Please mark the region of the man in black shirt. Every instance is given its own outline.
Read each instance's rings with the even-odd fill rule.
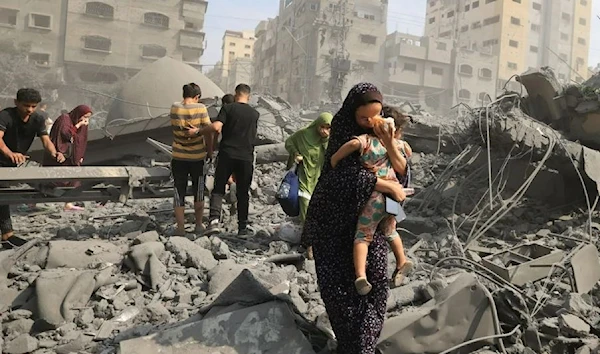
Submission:
[[[211,195],[210,204],[209,224],[206,233],[211,234],[220,232],[219,227],[223,199],[226,185],[231,175],[235,177],[237,188],[238,236],[247,236],[251,234],[248,227],[249,191],[253,177],[254,167],[254,145],[256,138],[258,121],[260,114],[248,104],[251,90],[247,84],[239,84],[235,90],[235,102],[225,105],[221,109],[217,118],[211,125],[205,128],[202,134],[221,133],[222,137],[219,146],[219,152],[214,179],[214,188]]]
[[[61,153],[56,150],[48,135],[44,118],[35,112],[37,106],[41,100],[41,95],[37,90],[25,88],[18,90],[15,102],[15,107],[7,108],[0,112],[0,167],[17,167],[28,159],[27,153],[31,146],[36,136],[40,138],[45,150],[59,162],[64,162],[65,158]],[[25,240],[15,236],[13,231],[9,205],[0,205],[0,230],[4,248],[10,248],[24,244]]]

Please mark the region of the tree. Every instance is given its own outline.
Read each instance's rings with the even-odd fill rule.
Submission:
[[[43,82],[40,71],[35,64],[28,61],[28,55],[31,49],[31,43],[19,43],[11,39],[0,39],[0,95],[14,95],[19,88],[24,87],[34,88],[43,91]]]

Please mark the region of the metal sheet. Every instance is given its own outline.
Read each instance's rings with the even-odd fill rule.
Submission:
[[[575,284],[575,291],[580,294],[587,293],[593,289],[600,280],[600,265],[598,251],[595,245],[586,245],[572,257],[571,262]]]

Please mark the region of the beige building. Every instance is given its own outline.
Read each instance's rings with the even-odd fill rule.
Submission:
[[[223,39],[221,60],[219,64],[211,75],[214,81],[226,92],[232,92],[236,85],[243,82],[248,84],[251,79],[252,65],[251,63],[254,52],[254,44],[256,40],[254,30],[240,31],[235,31],[227,30],[224,34]],[[237,76],[230,77],[232,72],[235,72]]]
[[[456,49],[451,39],[444,38],[422,37],[396,32],[387,36],[385,47],[385,62],[387,82],[383,87],[383,92],[390,95],[400,97],[420,104],[431,109],[445,110],[459,103],[465,103],[469,105],[480,105],[494,95],[495,91],[497,57],[486,53],[465,49]]]
[[[68,83],[115,83],[135,73],[148,64],[161,57],[168,56],[182,61],[201,69],[200,60],[203,53],[205,36],[202,30],[208,2],[201,0],[166,0],[150,2],[143,0],[120,1],[116,0],[91,1],[83,0],[30,0],[26,1],[4,0],[0,4],[0,34],[5,38],[14,38],[19,42],[30,42],[32,47],[28,58],[42,68],[54,68]]]
[[[277,91],[277,84],[275,80],[275,73],[277,57],[277,44],[278,34],[277,30],[278,16],[274,19],[270,19],[260,22],[255,29],[256,41],[254,45],[253,75],[252,80],[253,89],[259,92],[272,93]]]
[[[498,56],[498,63],[495,71],[498,77],[496,88],[500,91],[509,79],[530,69],[549,65],[556,71],[559,78],[565,82],[571,80],[580,82],[587,77],[588,57],[590,41],[591,0],[563,0],[559,1],[525,0],[428,0],[427,5],[427,15],[425,35],[441,38],[448,38],[457,42],[460,48],[490,53]],[[511,81],[508,89],[519,89],[520,85]]]
[[[299,0],[281,0],[278,18],[267,23],[264,33],[265,39],[262,45],[274,52],[267,58],[276,64],[271,69],[255,70],[257,76],[266,81],[271,92],[283,96],[293,104],[301,104],[308,105],[325,100],[341,100],[351,86],[361,80],[368,80],[377,84],[383,84],[383,46],[386,37],[387,7],[388,0],[317,0],[313,1]]]

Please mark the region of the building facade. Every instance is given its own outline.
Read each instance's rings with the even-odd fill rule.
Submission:
[[[552,67],[563,82],[573,81],[580,82],[587,77],[588,58],[590,37],[591,1],[587,0],[543,1],[539,0],[428,0],[425,35],[440,38],[449,38],[456,42],[460,48],[498,55],[496,88],[499,92],[511,78],[529,70],[547,66]],[[508,84],[509,89],[519,89],[520,85],[513,81]]]
[[[259,46],[255,51],[261,57],[255,61],[254,81],[261,89],[284,97],[293,104],[309,105],[323,101],[333,100],[340,101],[349,88],[358,81],[366,80],[383,84],[383,46],[386,37],[387,7],[387,0],[280,0],[279,12],[276,19],[266,21],[257,26],[257,42]]]
[[[480,105],[495,95],[497,56],[468,49],[455,48],[452,40],[447,38],[422,37],[395,32],[387,36],[385,47],[385,62],[387,82],[383,87],[384,93],[418,103],[425,107],[437,110],[446,110],[459,103],[464,103],[470,105]]]
[[[232,92],[236,85],[241,82],[247,83],[251,82],[252,68],[252,58],[254,54],[254,46],[256,39],[254,30],[236,31],[226,30],[223,37],[221,60],[210,75],[211,79],[226,92]],[[232,72],[236,72],[236,76],[230,77]]]
[[[202,30],[208,2],[203,0],[164,0],[160,2],[150,2],[142,0],[119,1],[115,0],[90,1],[86,0],[33,0],[27,1],[5,0],[0,3],[0,34],[5,38],[14,38],[18,41],[32,43],[29,59],[41,67],[55,68],[63,74],[63,80],[72,83],[115,83],[135,73],[152,61],[167,56],[180,60],[201,69],[200,60],[204,50],[204,34]]]

